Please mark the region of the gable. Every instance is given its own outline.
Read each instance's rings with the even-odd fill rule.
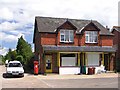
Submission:
[[[65,29],[76,30],[77,29],[71,22],[67,20],[66,22],[65,22],[56,29]]]
[[[100,31],[100,30],[94,23],[90,22],[84,29],[85,30],[89,30],[96,31]]]
[[[113,28],[111,32],[113,33],[115,31],[120,33],[120,26],[113,26]]]

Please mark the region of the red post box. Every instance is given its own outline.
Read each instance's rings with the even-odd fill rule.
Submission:
[[[34,61],[34,74],[37,75],[38,75],[38,61]]]

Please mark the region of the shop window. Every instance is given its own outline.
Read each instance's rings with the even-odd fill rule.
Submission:
[[[65,54],[61,55],[61,66],[76,66],[77,62],[77,55],[73,54],[68,54],[64,55]]]

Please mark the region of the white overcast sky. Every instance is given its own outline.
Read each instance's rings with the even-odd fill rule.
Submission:
[[[32,45],[33,36],[34,20],[35,16],[55,17],[70,18],[79,19],[83,19],[96,20],[102,24],[102,25],[107,26],[111,28],[114,26],[118,25],[118,4],[119,0],[0,0],[0,39],[1,45],[0,45],[2,49],[0,49],[0,54],[5,55],[5,54],[8,49],[8,48],[15,49],[16,47],[17,42],[18,38],[22,35],[26,41]]]

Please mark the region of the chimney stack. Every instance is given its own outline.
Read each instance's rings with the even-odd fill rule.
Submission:
[[[106,28],[108,30],[110,30],[107,25]]]

